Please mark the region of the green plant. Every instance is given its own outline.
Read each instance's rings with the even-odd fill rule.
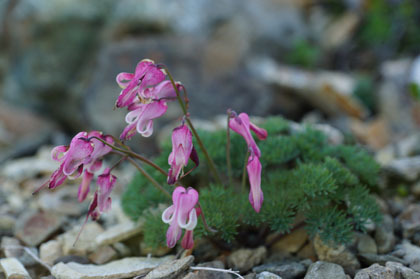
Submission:
[[[273,117],[265,120],[261,126],[267,130],[269,136],[267,140],[258,142],[262,154],[261,159],[263,170],[261,185],[264,193],[264,203],[259,213],[255,212],[248,202],[248,190],[243,190],[240,184],[247,146],[241,137],[235,134],[231,134],[231,160],[233,180],[232,185],[208,184],[211,179],[205,162],[182,181],[183,185],[199,186],[201,207],[206,217],[207,224],[217,232],[206,230],[200,221],[195,232],[196,237],[209,237],[229,242],[234,242],[239,230],[255,227],[267,227],[274,232],[287,232],[292,228],[297,216],[301,216],[302,221],[311,236],[319,234],[324,241],[332,240],[339,244],[350,241],[353,230],[363,231],[366,224],[371,221],[380,222],[379,211],[374,199],[369,195],[369,189],[375,186],[379,169],[378,165],[361,147],[346,145],[330,145],[325,135],[309,126],[299,131],[292,129],[287,121],[279,117]],[[156,207],[158,203],[165,202],[165,197],[149,185],[148,181],[141,176],[136,176],[123,195],[123,210],[134,219],[138,219],[149,207]],[[221,130],[213,132],[199,130],[198,133],[214,162],[222,173],[227,173],[226,154],[226,132]],[[147,246],[154,246],[163,238],[150,236],[159,227],[168,228],[159,218],[150,218],[148,222],[155,230],[145,230],[145,239]],[[169,146],[166,142],[162,148],[163,152],[154,161],[164,167],[167,162]],[[159,173],[149,170],[156,179],[167,179]]]

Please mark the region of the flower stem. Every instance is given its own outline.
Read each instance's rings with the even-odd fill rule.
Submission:
[[[171,196],[169,192],[162,186],[151,176],[139,165],[131,158],[126,159],[134,166],[136,167],[138,171],[150,181],[156,188],[162,192],[170,199],[171,199]]]
[[[242,179],[242,189],[241,189],[243,193],[245,191],[246,177],[246,169],[248,161],[248,158],[250,154],[249,150],[248,150],[246,155],[245,157],[243,170]]]
[[[230,132],[229,123],[230,117],[230,113],[228,110],[227,123],[227,129],[226,133],[227,137],[226,148],[226,157],[227,169],[228,173],[229,185],[232,185],[232,170],[230,156]]]
[[[153,167],[161,173],[166,176],[169,175],[163,169],[148,159],[130,150],[122,149],[115,146],[98,137],[93,136],[87,139],[89,140],[92,138],[94,138],[100,141],[110,147],[114,150],[122,153],[131,157],[133,157]]]
[[[192,132],[196,139],[198,144],[204,155],[207,161],[212,172],[217,183],[222,184],[220,176],[217,170],[213,161],[209,155],[206,149],[192,123],[189,118],[188,112],[185,104],[181,97],[178,87],[176,85],[172,76],[168,70],[166,66],[162,66],[167,74],[175,91],[176,92],[178,101],[185,117],[185,119]]]

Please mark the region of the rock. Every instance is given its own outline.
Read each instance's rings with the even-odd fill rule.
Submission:
[[[28,248],[23,247],[17,239],[9,237],[3,237],[1,241],[1,248],[6,258],[15,258],[22,264],[27,267],[33,266],[39,263],[28,253],[31,253],[36,256],[38,256],[38,250],[34,247],[26,247]]]
[[[70,263],[72,262],[80,264],[85,264],[83,265],[89,264],[91,263],[87,257],[75,255],[66,255],[58,258],[54,261],[54,265],[58,264],[59,263]]]
[[[398,217],[402,226],[404,239],[405,238],[411,238],[416,232],[420,232],[420,205],[418,204],[410,204]]]
[[[258,58],[249,62],[248,66],[255,76],[260,77],[263,81],[274,84],[286,89],[291,89],[299,97],[310,102],[314,106],[318,108],[329,115],[335,116],[345,114],[362,119],[367,113],[366,108],[357,100],[352,96],[356,85],[356,81],[348,75],[343,73],[322,71],[314,73],[286,65],[279,65],[274,60],[267,58]]]
[[[356,27],[360,20],[360,17],[356,13],[352,12],[347,12],[342,15],[337,19],[329,23],[327,29],[323,32],[323,36],[321,42],[324,48],[329,49],[333,49],[338,47],[345,43],[352,35]]]
[[[66,264],[64,263],[59,263],[53,266],[51,273],[57,279],[94,279],[105,278],[109,279],[130,278],[135,276],[144,275],[151,270],[159,265],[169,261],[174,257],[154,258],[136,258],[126,258],[108,263],[103,265],[87,265],[71,262]]]
[[[9,215],[8,215],[5,214],[0,216],[0,235],[12,235],[15,227],[16,220],[17,219]]]
[[[407,262],[401,259],[391,255],[386,255],[368,254],[360,254],[359,257],[360,261],[366,265],[369,266],[375,263],[377,263],[381,265],[385,265],[385,263],[389,261],[402,263],[403,264],[407,264]]]
[[[375,239],[377,246],[378,249],[378,253],[382,254],[390,252],[393,248],[395,244],[394,225],[393,219],[390,215],[386,214],[383,215],[383,220],[381,225],[377,226],[375,233]]]
[[[62,247],[62,243],[56,240],[51,240],[40,245],[40,259],[44,262],[52,266],[57,259],[63,255]]]
[[[397,278],[406,279],[416,279],[420,278],[420,273],[416,272],[411,269],[404,266],[400,263],[396,262],[387,262],[386,265],[386,267],[390,269],[395,273],[395,277]]]
[[[8,258],[4,259],[1,259],[0,262],[1,269],[2,269],[7,279],[29,279],[31,278],[29,274],[22,264],[16,259],[14,258]]]
[[[97,234],[94,240],[97,246],[108,245],[128,239],[138,234],[142,231],[142,223],[127,222],[125,223],[119,224],[109,228],[103,232]]]
[[[404,254],[403,259],[407,262],[408,262],[410,268],[417,272],[420,272],[420,247],[413,245],[409,242],[405,240],[395,248],[398,250],[402,250],[403,254]]]
[[[311,241],[305,245],[302,249],[298,251],[297,256],[300,258],[305,258],[313,260],[311,261],[315,261],[317,260],[317,256],[313,245],[313,242]]]
[[[187,256],[187,257],[179,259],[180,260],[175,260],[168,262],[166,262],[160,265],[147,274],[147,276],[143,279],[168,279],[175,278],[181,273],[188,269],[193,262],[195,257],[191,256]]]
[[[282,252],[295,253],[300,250],[307,240],[309,238],[305,229],[301,228],[301,229],[296,230],[289,234],[285,235],[279,240],[274,243],[270,248],[271,252]],[[275,237],[275,235],[272,236]],[[266,241],[269,242],[269,240]]]
[[[420,156],[414,156],[412,157],[402,158],[393,160],[386,166],[386,170],[406,180],[410,181],[414,181],[419,177],[420,173]]]
[[[311,264],[304,278],[305,279],[322,279],[327,278],[342,279],[346,279],[346,276],[342,267],[336,264],[320,261],[318,261],[312,264]]]
[[[256,274],[254,273],[250,273],[246,275],[243,277],[246,279],[256,279]]]
[[[229,256],[227,260],[228,262],[228,266],[232,268],[241,272],[245,272],[251,269],[256,265],[260,264],[265,258],[267,254],[267,249],[263,246],[255,249],[240,249],[235,251]]]
[[[286,260],[281,262],[271,263],[266,264],[254,267],[252,271],[256,273],[260,273],[266,271],[280,276],[284,279],[294,279],[299,278],[305,274],[306,270],[306,268],[302,263],[289,261]]]
[[[358,271],[354,279],[395,279],[394,274],[391,270],[385,267],[378,265],[379,264],[375,264],[371,266],[362,270]]]
[[[342,266],[346,272],[350,274],[354,274],[357,269],[360,268],[360,264],[354,254],[349,251],[344,245],[330,245],[330,246],[322,241],[319,236],[316,236],[314,240],[314,247],[319,260],[338,264]]]
[[[79,217],[86,208],[85,204],[78,202],[77,197],[77,187],[62,187],[54,191],[43,191],[37,195],[38,200],[37,200],[39,208],[45,211],[50,211],[55,212],[62,215]]]
[[[200,270],[198,270],[194,272],[194,274],[196,279],[232,279],[232,275],[228,273],[216,271]],[[221,269],[225,269],[225,265],[220,261],[212,261],[214,262],[209,262],[197,265],[197,267],[208,267]]]
[[[109,246],[100,246],[102,247],[98,247],[92,254],[90,254],[88,258],[94,263],[97,264],[103,264],[117,258],[117,253],[114,249]]]
[[[105,230],[96,222],[88,222],[84,227],[80,234],[78,241],[76,243],[76,239],[81,229],[81,226],[75,226],[74,228],[59,236],[60,241],[62,241],[63,245],[63,251],[64,255],[72,254],[75,255],[85,256],[89,251],[93,251],[98,246],[95,241],[96,237]]]
[[[357,243],[357,249],[359,254],[365,254],[363,253],[373,254],[377,254],[378,250],[374,239],[370,236],[366,234],[358,234],[357,237],[358,238]]]
[[[256,276],[256,279],[281,279],[283,278],[279,276],[270,272],[265,272],[267,271],[260,273]]]
[[[0,101],[0,164],[5,162],[5,160],[19,156],[23,156],[35,152],[41,145],[46,143],[52,135],[55,128],[54,124],[50,121],[34,113],[29,112],[21,108],[15,106],[11,104]],[[15,176],[17,170],[9,167],[9,168]],[[34,163],[38,166],[39,166],[39,163]],[[21,170],[19,174],[23,174]]]
[[[62,223],[62,218],[61,218],[55,214],[48,212],[26,212],[18,218],[15,229],[15,235],[27,245],[30,246],[36,246],[48,238],[49,236],[60,228]]]

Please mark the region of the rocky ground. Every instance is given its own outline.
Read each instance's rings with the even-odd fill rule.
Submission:
[[[191,255],[185,251],[171,251],[165,247],[155,250],[143,246],[141,239],[144,228],[141,220],[135,224],[125,216],[119,204],[119,196],[124,186],[132,177],[134,170],[127,166],[118,170],[119,184],[113,194],[113,208],[109,213],[102,216],[99,222],[88,222],[77,242],[75,240],[85,219],[88,204],[77,202],[77,183],[64,185],[53,191],[43,190],[37,196],[32,195],[33,190],[44,182],[56,166],[49,154],[51,147],[40,148],[36,155],[7,161],[1,171],[0,211],[1,258],[0,263],[3,273],[0,278],[55,278],[59,279],[94,278],[232,278],[239,277],[228,270],[236,271],[245,278],[283,278],[287,279],[312,278],[420,278],[420,206],[418,202],[420,185],[416,180],[420,171],[418,157],[409,156],[420,143],[420,134],[415,134],[396,145],[388,146],[378,151],[375,156],[384,167],[380,187],[384,187],[376,199],[384,215],[381,225],[370,224],[366,233],[356,233],[351,244],[346,246],[328,245],[316,237],[311,240],[303,229],[297,229],[287,235],[272,234],[268,236],[263,246],[252,248],[245,247],[231,251],[222,250],[204,239],[198,241]],[[400,187],[397,194],[390,198],[385,194],[396,181],[411,181],[411,187]],[[338,131],[323,127],[332,137],[342,138]],[[220,270],[204,270],[215,268]]]

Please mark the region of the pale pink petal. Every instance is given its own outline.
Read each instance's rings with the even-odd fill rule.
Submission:
[[[256,156],[250,156],[248,160],[247,169],[248,174],[249,178],[250,186],[249,200],[256,212],[259,212],[261,208],[263,201],[263,193],[261,189],[261,169],[262,167],[258,157]]]
[[[121,72],[123,73],[118,74],[116,78],[116,80],[118,84],[121,88],[126,88],[130,82],[134,77],[134,74],[130,73],[129,73]]]
[[[192,249],[194,245],[193,235],[193,231],[191,230],[186,230],[186,231],[183,238],[181,242],[181,246],[185,249]]]
[[[84,171],[82,182],[79,187],[78,192],[78,198],[79,202],[83,202],[86,198],[88,194],[90,189],[90,185],[93,178],[93,173],[87,172],[89,171]]]
[[[182,233],[182,229],[178,226],[177,222],[172,222],[169,228],[168,229],[166,236],[167,242],[167,246],[170,248],[176,247],[175,246],[177,242],[180,238]]]
[[[93,150],[92,142],[91,144],[87,139],[87,133],[82,132],[75,136],[72,140],[69,148],[65,155],[65,157],[63,160],[63,173],[68,176],[72,174],[76,171],[79,166],[89,161],[89,157]]]
[[[142,136],[146,137],[150,136],[153,132],[153,119],[159,118],[160,117],[165,114],[166,110],[167,110],[167,106],[165,102],[152,102],[154,103],[146,104],[141,114],[138,118],[137,123],[137,130]]]
[[[190,187],[191,188],[188,188],[187,192],[180,195],[178,200],[179,206],[179,212],[177,216],[177,221],[179,226],[184,227],[185,227],[190,224],[187,222],[189,219],[190,211],[192,211],[196,204],[197,204],[199,196],[197,191],[194,189]],[[195,223],[194,227],[196,225],[196,221],[195,219]],[[196,214],[195,217],[196,219]]]
[[[176,206],[172,205],[166,209],[162,214],[162,221],[165,223],[171,223],[173,219],[174,215],[175,207]]]
[[[188,222],[186,222],[187,220],[182,218],[181,214],[178,215],[178,223],[180,227],[188,230],[192,230],[196,227],[197,223],[197,216],[196,211],[193,207],[193,209],[189,211],[188,217]]]

